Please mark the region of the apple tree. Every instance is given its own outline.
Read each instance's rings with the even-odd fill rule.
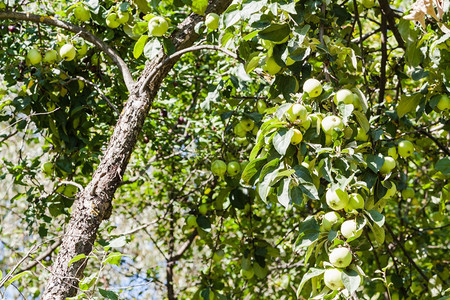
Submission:
[[[449,283],[447,252],[449,195],[450,33],[449,1],[300,0],[296,1],[261,0],[87,1],[72,3],[57,1],[28,2],[0,0],[0,81],[1,202],[0,291],[2,297],[53,299],[129,299],[154,297],[172,299],[293,299],[446,299]]]

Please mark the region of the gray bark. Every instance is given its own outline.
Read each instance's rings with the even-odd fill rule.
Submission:
[[[51,275],[47,283],[45,292],[42,297],[43,300],[57,300],[76,295],[79,281],[83,276],[83,272],[86,265],[86,260],[80,260],[68,266],[70,260],[76,256],[82,254],[89,255],[95,242],[98,228],[103,219],[108,218],[111,210],[111,202],[115,192],[121,181],[128,162],[136,143],[146,117],[162,81],[173,66],[175,61],[170,62],[158,70],[148,83],[146,93],[141,96],[138,92],[143,81],[147,75],[152,73],[157,65],[165,59],[162,52],[159,57],[146,65],[142,75],[130,92],[130,96],[120,116],[103,157],[89,184],[78,197],[76,202],[61,246],[56,259],[51,269]],[[190,46],[197,40],[198,36],[194,31],[195,24],[203,20],[202,16],[191,14],[179,27],[177,31],[171,37],[176,49],[180,50]],[[232,0],[216,0],[210,2],[207,12],[222,13],[230,4]]]

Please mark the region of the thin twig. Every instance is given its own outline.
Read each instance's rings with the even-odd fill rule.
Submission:
[[[35,258],[33,262],[30,263],[26,266],[19,271],[22,272],[30,269],[37,265],[37,264],[51,254],[62,242],[62,240],[60,239],[51,245],[46,251],[42,252],[39,256]]]
[[[26,254],[11,270],[1,281],[0,279],[0,287],[2,287],[12,276],[18,268],[30,255],[38,246],[37,244],[36,244],[31,247],[31,248]]]

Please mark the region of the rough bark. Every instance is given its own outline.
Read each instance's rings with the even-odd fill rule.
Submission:
[[[79,281],[83,276],[86,260],[80,260],[68,266],[70,260],[81,253],[88,256],[95,241],[99,225],[111,209],[111,202],[114,194],[121,181],[129,159],[132,153],[146,117],[163,79],[174,65],[174,60],[159,69],[152,77],[147,86],[146,93],[138,94],[142,82],[164,58],[163,52],[158,58],[148,63],[145,68],[141,77],[131,90],[129,98],[119,118],[107,148],[101,161],[90,182],[79,196],[74,208],[58,255],[52,267],[52,271],[42,298],[44,300],[60,300],[76,295]],[[177,50],[183,49],[192,45],[198,37],[194,30],[195,25],[202,20],[202,16],[191,14],[179,27],[177,31],[172,35],[172,40]],[[215,0],[210,3],[207,12],[222,13],[230,4],[232,0]]]

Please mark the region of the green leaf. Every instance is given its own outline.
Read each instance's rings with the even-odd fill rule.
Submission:
[[[358,111],[353,111],[354,115],[355,115],[358,122],[361,127],[365,132],[366,133],[369,131],[370,127],[369,121],[368,121],[366,117],[362,112]]]
[[[127,242],[126,243],[126,238],[125,236],[121,236],[117,238],[116,238],[109,242],[110,243],[106,246],[113,248],[118,248],[123,247]]]
[[[318,240],[320,233],[320,228],[315,218],[311,216],[309,216],[302,222],[299,231],[299,236],[296,241],[295,244],[296,249],[309,246]]]
[[[258,33],[259,37],[263,39],[272,41],[277,42],[281,41],[287,37],[291,32],[291,31],[288,24],[286,23],[284,24],[273,24]]]
[[[135,45],[133,51],[133,55],[135,59],[139,58],[142,54],[146,43],[149,37],[146,35],[142,35],[138,40]]]
[[[377,242],[380,244],[383,244],[385,240],[385,232],[383,228],[379,226],[375,223],[374,222],[373,226],[370,226],[373,233]]]
[[[272,143],[275,149],[280,155],[284,156],[286,153],[286,151],[290,144],[291,143],[291,139],[294,133],[293,128],[289,129],[283,128],[276,132],[273,138]]]
[[[197,218],[197,223],[200,228],[207,232],[210,232],[211,230],[211,224],[209,220],[206,216],[200,215]]]
[[[12,283],[17,280],[26,275],[31,274],[31,271],[25,271],[23,272],[22,272],[18,274],[17,274],[6,282],[4,285],[5,289],[6,288]]]
[[[378,173],[384,163],[384,158],[381,154],[375,155],[369,154],[367,157],[367,164],[370,169],[375,173]]]
[[[297,186],[293,186],[290,190],[290,197],[292,202],[298,205],[301,205],[303,200],[303,193],[301,189]]]
[[[98,274],[99,273],[95,272],[89,276],[82,279],[79,283],[79,288],[84,291],[88,290],[95,282]]]
[[[144,56],[148,59],[150,60],[156,57],[162,48],[162,46],[159,40],[155,38],[146,43],[144,49]]]
[[[314,268],[310,268],[307,273],[303,276],[301,281],[297,290],[297,297],[299,297],[303,288],[304,284],[312,278],[316,277],[324,273],[325,271],[325,269]]]
[[[368,213],[369,216],[372,221],[376,224],[381,227],[384,225],[385,219],[384,215],[375,210],[369,210]]]
[[[297,177],[299,182],[299,186],[303,193],[309,197],[311,199],[315,200],[319,200],[318,192],[316,187],[314,184],[309,170],[303,166],[299,165],[298,165],[294,167],[295,173]]]
[[[402,95],[396,110],[397,110],[397,114],[399,118],[401,118],[406,114],[411,111],[416,109],[416,108],[420,102],[420,101],[423,96],[420,92],[412,95]]]
[[[192,3],[191,7],[194,13],[201,15],[205,15],[204,14],[208,5],[208,0],[192,0]]]
[[[106,259],[105,259],[103,263],[106,264],[110,264],[119,266],[122,256],[123,255],[119,252],[113,252],[109,254],[108,255]]]
[[[359,274],[356,271],[352,270],[344,270],[342,273],[342,281],[345,287],[349,292],[351,294],[357,290],[361,283],[361,278]]]
[[[262,158],[254,159],[248,163],[241,176],[241,178],[244,184],[248,185],[252,185],[254,184],[257,177],[256,175],[260,172],[261,168],[266,164],[267,156],[269,155],[266,155]]]
[[[259,182],[260,182],[257,188],[259,194],[262,200],[265,202],[269,192],[270,188],[273,184],[273,180],[277,175],[280,162],[279,158],[274,159],[265,165],[262,170],[259,178]]]
[[[99,292],[102,296],[108,298],[106,299],[114,300],[118,300],[119,298],[117,294],[112,291],[109,291],[99,288]]]
[[[72,265],[71,264],[87,257],[86,256],[85,254],[79,254],[69,261],[68,266]]]
[[[450,157],[445,157],[436,162],[435,167],[436,170],[439,171],[446,176],[449,176],[450,174]]]
[[[291,180],[291,178],[289,177],[284,179],[280,185],[277,190],[277,196],[278,202],[286,208],[288,207],[290,202],[289,193],[289,188]]]

